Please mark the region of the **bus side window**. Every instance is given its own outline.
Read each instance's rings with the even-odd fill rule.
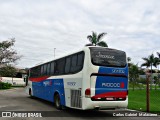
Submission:
[[[84,53],[83,52],[79,54],[78,55],[78,61],[77,65],[79,66],[83,66],[84,57]]]
[[[32,68],[31,71],[31,77],[35,77],[35,68]]]
[[[65,62],[65,58],[63,58],[58,60],[57,61],[57,68],[56,66],[57,70],[56,68],[57,71],[56,71],[58,75],[60,75],[64,74]]]
[[[42,68],[38,67],[35,67],[31,69],[31,77],[38,77],[40,74],[40,69]]]
[[[47,75],[50,75],[50,63],[48,63],[47,66]]]
[[[75,73],[76,72],[77,60],[77,54],[76,54],[72,56],[71,67],[71,73]]]
[[[30,69],[30,77],[33,77],[34,76],[33,69]]]
[[[44,76],[46,76],[47,72],[47,64],[44,64],[43,73]]]
[[[65,70],[65,74],[68,74],[70,72],[71,64],[71,57],[67,57],[66,59]]]
[[[76,70],[79,71],[83,68],[84,57],[84,53],[82,52],[83,53],[79,53],[78,56],[77,63]]]
[[[71,68],[70,72],[73,73],[75,73],[81,71],[82,67],[83,69],[84,56],[84,52],[81,52],[72,56]]]
[[[41,68],[42,67],[38,66],[36,72],[37,73],[36,76],[37,77],[41,75]]]
[[[54,75],[54,73],[55,63],[53,62],[51,62],[50,74],[53,75]]]
[[[45,66],[41,65],[41,76],[43,76],[43,67]]]
[[[58,62],[56,61],[54,61],[54,75],[58,75],[59,74],[58,67],[57,69],[58,65]]]

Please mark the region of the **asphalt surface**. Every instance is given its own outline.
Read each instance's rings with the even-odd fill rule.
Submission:
[[[0,117],[0,120],[55,120],[53,119],[58,120],[84,120],[88,119],[97,120],[107,120],[111,119],[122,120],[148,120],[146,119],[160,120],[160,117],[113,117],[113,112],[117,113],[125,111],[123,110],[113,111],[99,110],[101,111],[89,110],[85,111],[72,109],[67,108],[63,110],[58,110],[54,107],[53,103],[43,100],[36,98],[32,98],[27,95],[24,90],[24,88],[14,88],[16,89],[4,90],[0,90],[0,115],[2,111],[18,111],[22,112],[29,111],[27,112],[33,111],[35,112],[40,111],[44,111],[46,115],[47,114],[51,115],[51,114],[55,117],[51,117],[33,118],[16,118],[18,117],[10,118],[4,118]],[[130,112],[129,110],[128,112]]]

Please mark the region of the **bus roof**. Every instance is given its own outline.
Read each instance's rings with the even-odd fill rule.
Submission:
[[[117,50],[118,49],[108,48],[108,47],[101,47],[101,46],[86,46],[81,49],[75,51],[75,52],[68,53],[69,54],[61,55],[61,56],[59,56],[60,57],[54,58],[52,60],[44,61],[44,62],[41,62],[37,64],[34,66],[33,67],[30,67],[30,69],[62,58],[77,53],[77,52],[80,52],[86,50],[87,48],[91,48],[91,47],[97,47],[97,48],[106,48],[111,50]],[[122,50],[118,50],[118,51],[122,51]],[[123,52],[124,52],[124,51]]]

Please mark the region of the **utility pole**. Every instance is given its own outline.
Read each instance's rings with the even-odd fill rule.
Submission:
[[[149,83],[149,79],[151,76],[152,75],[148,72],[146,72],[146,85],[147,83],[146,88],[146,111],[149,112],[150,110],[150,96]]]
[[[54,48],[54,59],[55,57],[55,52],[56,48]]]

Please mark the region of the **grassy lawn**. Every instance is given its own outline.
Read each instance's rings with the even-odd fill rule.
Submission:
[[[135,91],[131,90],[129,90],[129,101],[128,108],[131,109],[143,111],[146,111],[146,92],[143,88],[143,90],[138,90],[136,89]],[[160,113],[160,90],[150,90],[150,112]]]

